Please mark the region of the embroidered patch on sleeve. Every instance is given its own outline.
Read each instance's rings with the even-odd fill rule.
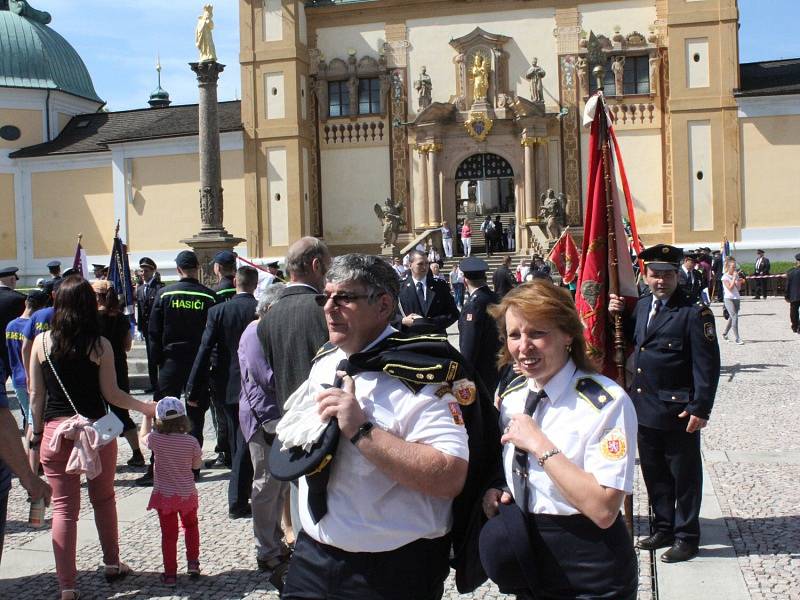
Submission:
[[[455,424],[460,426],[464,426],[463,418],[459,404],[456,402],[449,402],[448,406]]]
[[[617,461],[623,459],[627,454],[627,445],[624,433],[618,429],[612,429],[605,434],[601,440],[600,445],[601,452],[604,458],[611,461]]]

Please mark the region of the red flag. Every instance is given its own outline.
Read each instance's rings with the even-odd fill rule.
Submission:
[[[575,279],[579,264],[579,254],[574,240],[567,229],[562,235],[553,247],[548,258],[558,269],[564,283],[569,284]]]
[[[78,241],[73,262],[72,268],[83,276],[84,279],[88,279],[88,262],[86,253],[81,243],[82,235],[78,236]]]
[[[598,94],[587,103],[584,124],[591,122],[591,135],[589,145],[589,172],[587,190],[587,203],[580,271],[575,298],[576,307],[584,324],[584,334],[588,353],[602,373],[617,380],[618,371],[614,358],[614,338],[613,323],[608,312],[609,293],[614,279],[618,286],[617,294],[633,301],[638,297],[630,256],[627,250],[627,238],[622,222],[622,211],[616,183],[616,167],[614,163],[614,149],[620,164],[620,171],[624,174],[619,149],[615,147],[615,139],[602,95]],[[635,233],[635,222],[626,182],[623,174],[623,187],[625,192],[628,217]],[[609,235],[614,233],[616,240],[615,248],[617,259],[612,266],[612,253],[609,247]]]

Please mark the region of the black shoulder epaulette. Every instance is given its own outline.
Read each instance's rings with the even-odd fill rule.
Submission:
[[[610,393],[597,381],[590,377],[583,377],[577,381],[575,387],[580,397],[592,405],[595,409],[600,410],[610,402],[615,397]]]
[[[500,398],[505,398],[509,394],[527,385],[527,377],[523,375],[519,375],[510,382],[500,394]]]
[[[315,356],[313,357],[312,362],[316,361],[322,357],[336,350],[339,347],[329,341],[324,344],[317,352]]]

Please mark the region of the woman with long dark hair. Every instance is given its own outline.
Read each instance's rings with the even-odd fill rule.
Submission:
[[[55,296],[55,311],[51,330],[38,335],[34,340],[30,364],[32,393],[31,402],[33,429],[32,444],[41,444],[41,462],[53,491],[53,510],[52,533],[54,553],[62,600],[74,600],[80,596],[75,588],[76,570],[77,523],[80,509],[80,474],[67,473],[67,464],[78,462],[94,475],[88,481],[89,497],[95,512],[95,520],[103,553],[106,580],[111,581],[129,574],[131,570],[119,559],[118,528],[114,486],[118,443],[114,440],[95,449],[75,445],[74,437],[92,438],[86,429],[92,422],[106,415],[106,402],[127,409],[132,409],[153,417],[155,405],[138,401],[118,388],[114,365],[114,354],[110,343],[101,333],[95,294],[90,283],[79,276],[70,276],[62,282]],[[71,421],[76,412],[89,421]]]
[[[120,306],[119,298],[116,291],[108,280],[96,280],[92,284],[97,300],[101,335],[110,341],[113,350],[117,384],[120,390],[129,393],[130,387],[128,374],[127,355],[132,346],[133,338],[130,318],[124,314]],[[123,422],[123,431],[122,436],[129,442],[132,452],[132,457],[127,462],[128,466],[143,467],[145,462],[139,446],[139,440],[137,426],[132,420],[127,409],[109,403],[108,408]]]

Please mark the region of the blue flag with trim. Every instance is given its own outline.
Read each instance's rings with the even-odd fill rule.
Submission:
[[[133,323],[134,320],[134,306],[135,300],[131,274],[126,245],[122,241],[119,236],[115,236],[114,238],[109,268],[108,280],[112,284],[118,295],[124,314],[128,315]]]

